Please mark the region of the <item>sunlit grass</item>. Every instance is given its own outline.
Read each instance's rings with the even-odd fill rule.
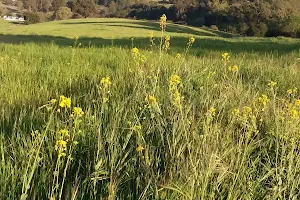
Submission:
[[[1,157],[0,174],[0,199],[263,199],[297,199],[299,195],[299,140],[300,104],[298,88],[300,88],[299,53],[298,49],[282,54],[272,52],[262,53],[253,51],[236,53],[215,50],[196,56],[193,51],[198,42],[197,37],[188,37],[182,41],[182,48],[172,49],[173,37],[168,38],[168,32],[153,32],[157,40],[155,45],[151,46],[151,37],[147,49],[135,48],[135,44],[130,48],[112,46],[102,47],[80,45],[80,38],[72,38],[72,46],[62,46],[58,44],[0,44],[0,153]]]

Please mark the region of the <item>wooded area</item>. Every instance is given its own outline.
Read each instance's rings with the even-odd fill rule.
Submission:
[[[169,20],[176,22],[200,27],[205,26],[213,29],[226,31],[231,33],[250,36],[277,36],[300,37],[300,0],[168,0],[161,1],[139,0],[44,0],[4,0],[5,5],[16,5],[27,17],[27,23],[34,23],[42,21],[47,21],[74,18],[89,17],[115,17],[141,19],[153,20],[157,20],[162,14],[166,14]],[[6,13],[6,10],[0,9],[0,15]]]

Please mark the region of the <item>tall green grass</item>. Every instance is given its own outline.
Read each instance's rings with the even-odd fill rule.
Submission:
[[[176,56],[176,52],[166,53],[155,48],[151,51],[141,50],[133,55],[131,49],[116,47],[80,47],[75,40],[73,47],[65,47],[54,44],[39,45],[31,43],[19,45],[0,44],[0,111],[0,150],[1,154],[0,181],[0,199],[258,199],[298,199],[300,179],[299,136],[300,109],[298,92],[295,87],[300,88],[299,51],[295,50],[285,54],[267,53],[229,53],[231,62],[223,62],[220,51],[213,51],[198,57],[180,52],[182,56]],[[71,98],[71,108],[59,106],[61,94]],[[82,108],[84,115],[79,117],[73,111],[74,106]],[[66,150],[56,142],[60,139],[67,142]],[[234,65],[238,65],[238,71],[234,72],[227,68]],[[68,135],[61,134],[60,130],[68,130]],[[177,76],[175,83],[170,78]],[[57,102],[48,102],[55,98]]]

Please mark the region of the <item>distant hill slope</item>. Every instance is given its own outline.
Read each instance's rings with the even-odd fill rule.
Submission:
[[[76,19],[70,20],[56,21],[25,26],[15,26],[15,25],[6,23],[5,27],[0,29],[0,34],[29,34],[48,35],[68,37],[71,38],[77,36],[93,37],[110,38],[119,38],[142,37],[148,37],[150,31],[153,31],[156,36],[160,35],[159,26],[158,22],[153,22],[136,20],[107,18],[97,18],[93,19]],[[172,24],[168,24],[167,29],[168,34],[172,36],[188,37],[193,36],[198,37],[202,36],[209,37],[231,37],[231,35],[223,32],[215,31],[192,27],[181,25]],[[0,22],[3,26],[6,22]]]
[[[28,25],[14,24],[0,19],[0,42],[15,44],[26,43],[53,43],[62,46],[69,46],[74,45],[74,39],[77,35],[79,38],[77,44],[81,43],[82,46],[114,46],[148,48],[150,47],[149,34],[152,30],[155,38],[155,44],[159,46],[161,34],[158,22],[149,21],[109,18],[92,18],[90,19],[77,19],[57,21]],[[237,37],[228,33],[206,29],[168,23],[165,35],[170,35],[172,51],[180,51],[184,50],[190,37],[195,37],[196,41],[193,45],[193,51],[199,55],[205,52],[213,51],[232,52],[274,52],[283,53],[293,51],[300,48],[300,40],[296,39],[280,37],[276,38]]]

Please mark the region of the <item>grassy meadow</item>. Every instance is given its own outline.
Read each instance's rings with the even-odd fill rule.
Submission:
[[[0,21],[0,180],[0,199],[52,199],[188,199],[300,199],[300,176],[300,98],[298,89],[300,85],[300,40],[285,38],[243,38],[216,31],[171,24],[120,19],[79,19],[38,24],[26,26]]]

